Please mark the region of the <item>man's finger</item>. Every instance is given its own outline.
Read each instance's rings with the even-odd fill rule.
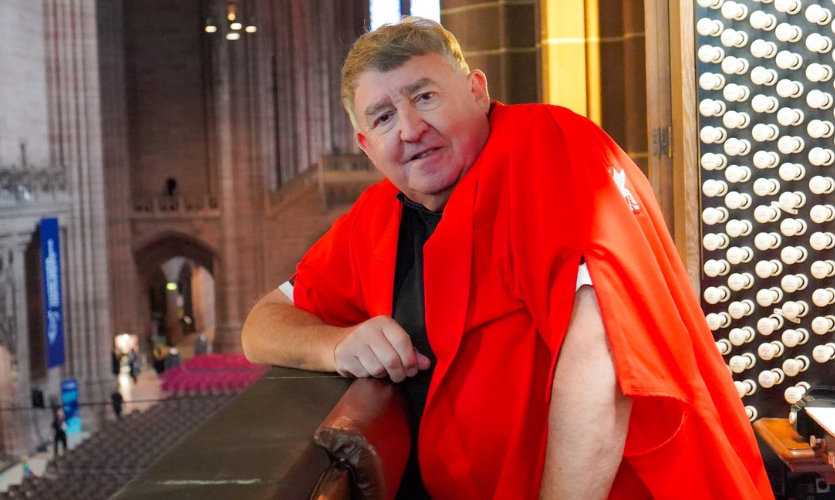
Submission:
[[[420,353],[416,349],[414,350],[419,368],[421,370],[426,370],[430,368],[432,364],[430,358]]]
[[[393,320],[384,324],[383,332],[389,343],[396,352],[400,360],[404,375],[410,377],[415,375],[420,367],[417,359],[415,350],[412,345],[411,338],[400,325]]]
[[[369,374],[359,359],[355,356],[349,356],[337,368],[337,372],[344,377],[349,377],[364,378],[369,376]]]
[[[406,378],[406,370],[404,369],[402,361],[398,353],[384,336],[377,342],[372,343],[370,346],[379,361],[385,369],[390,379],[394,382],[400,382]]]
[[[370,345],[364,345],[358,353],[358,358],[369,375],[375,378],[383,378],[389,375],[388,371]]]

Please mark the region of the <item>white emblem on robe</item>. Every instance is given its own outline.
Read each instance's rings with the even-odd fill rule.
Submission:
[[[640,208],[632,194],[626,186],[626,176],[624,171],[611,167],[610,170],[613,179],[618,189],[633,212],[638,212]]]

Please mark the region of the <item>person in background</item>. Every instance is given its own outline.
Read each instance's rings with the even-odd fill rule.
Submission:
[[[111,395],[111,403],[114,413],[118,419],[122,418],[123,405],[124,399],[122,395],[121,395],[119,391],[114,391]]]
[[[67,424],[65,418],[64,409],[58,407],[53,410],[53,420],[52,424],[54,441],[54,455],[55,457],[59,456],[59,444],[63,445],[63,454],[66,454],[67,448],[67,434],[66,436]]]

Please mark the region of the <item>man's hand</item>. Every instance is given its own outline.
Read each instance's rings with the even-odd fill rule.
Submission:
[[[397,322],[386,316],[378,316],[348,329],[347,334],[335,345],[333,366],[335,371],[343,376],[383,378],[387,376],[394,382],[400,382],[417,374],[419,370],[425,370],[430,367],[431,361],[413,347],[409,336]]]

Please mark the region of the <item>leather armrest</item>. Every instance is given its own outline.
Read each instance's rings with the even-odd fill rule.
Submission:
[[[392,500],[396,494],[408,459],[410,448],[410,435],[404,401],[399,388],[389,381],[365,378],[355,381],[314,434],[314,441],[326,451],[332,458],[350,469],[359,498],[371,500]]]

